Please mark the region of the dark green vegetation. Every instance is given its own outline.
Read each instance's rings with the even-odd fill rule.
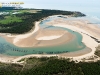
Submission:
[[[15,9],[17,10],[13,9],[9,8],[10,9],[6,8],[9,10],[6,10],[2,8],[2,11],[0,8],[0,12],[9,12],[9,14],[4,15],[0,15],[0,31],[1,33],[5,33],[20,34],[25,33],[31,30],[34,26],[35,22],[40,20],[46,17],[53,15],[60,15],[58,14],[62,15],[60,14],[65,15],[70,15],[74,16],[72,15],[79,16],[85,16],[85,15],[79,12],[73,12],[67,11],[53,10],[41,10],[41,11],[38,9]],[[13,12],[17,12],[19,14],[12,14]],[[38,11],[34,13],[33,11],[35,10]]]
[[[100,57],[100,44],[97,48],[96,46],[96,49],[95,54]]]
[[[23,64],[25,65],[10,64],[4,64],[0,63],[0,75],[100,75],[100,61],[96,62],[87,63],[85,62],[76,63],[73,61],[68,60],[70,59],[58,59],[57,57],[53,57],[49,58],[44,57],[42,58],[33,58],[23,59],[27,62]]]

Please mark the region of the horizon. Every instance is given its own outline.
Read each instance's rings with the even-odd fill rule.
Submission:
[[[27,8],[42,9],[49,9],[58,10],[73,11],[78,11],[83,13],[87,15],[94,16],[96,16],[100,18],[99,12],[100,14],[100,7],[99,9],[100,5],[99,2],[100,4],[100,0],[87,0],[89,1],[85,0],[73,0],[75,1],[71,0],[31,0],[33,1],[25,0],[19,0],[15,1],[11,0],[4,0],[0,2],[24,2],[24,4],[20,6],[24,7],[22,8]]]
[[[53,0],[48,1],[46,0],[33,0],[29,2],[28,0],[19,0],[15,1],[11,0],[4,0],[0,2],[24,2],[24,5],[21,6],[25,8],[30,8],[43,9],[52,9],[65,10],[71,10],[76,11],[74,10],[78,11],[76,10],[83,10],[79,8],[82,7],[82,8],[87,7],[93,7],[93,9],[99,9],[99,8],[100,4],[99,6],[100,1],[98,0],[97,1],[93,0],[87,0],[89,1],[85,0],[84,1],[82,0],[74,0],[76,1],[70,0],[71,1],[67,0],[58,0],[60,1],[56,0],[55,1]]]

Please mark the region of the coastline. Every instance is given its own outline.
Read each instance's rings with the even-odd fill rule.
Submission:
[[[96,49],[94,48],[97,47],[99,45],[96,41],[87,35],[82,33],[83,32],[89,34],[89,33],[83,30],[73,26],[65,25],[57,24],[59,25],[55,25],[53,26],[58,26],[67,28],[80,33],[83,37],[82,41],[87,47],[92,49],[92,51],[88,53],[86,53],[83,55],[82,55],[75,57],[76,56],[72,57],[68,57],[71,58],[73,58],[73,60],[81,60],[83,58],[89,58],[90,56],[94,56],[94,53]],[[62,56],[63,58],[63,53]],[[65,54],[64,53],[64,55],[65,55]]]
[[[84,58],[89,58],[87,57],[93,56],[96,49],[94,48],[98,46],[98,43],[93,39],[87,35],[85,35],[87,34],[92,35],[93,37],[93,35],[84,30],[77,27],[62,23],[58,23],[60,24],[51,24],[54,26],[67,28],[80,33],[83,37],[83,40],[82,41],[87,47],[92,49],[92,51],[87,49],[80,51],[73,52],[68,54],[69,53],[55,54],[54,55],[52,54],[53,55],[47,54],[33,54],[31,55],[19,56],[13,59],[9,60],[11,58],[9,57],[4,60],[8,60],[10,61],[6,61],[2,60],[3,58],[4,57],[0,58],[1,60],[0,61],[3,62],[8,63],[6,62],[13,63],[19,63],[17,61],[23,58],[36,57],[45,57],[58,56],[60,59],[60,57],[69,58],[73,58],[73,60],[79,60],[79,61]],[[24,38],[31,36],[31,34],[33,34],[39,30],[38,23],[39,25],[40,21],[36,23],[35,26],[35,30],[27,34],[25,34],[14,36],[7,35],[7,37],[15,37],[14,42],[15,43],[21,39]],[[70,54],[73,56],[68,55]],[[87,42],[90,41],[92,42]],[[12,55],[11,57],[13,58]],[[87,33],[85,34],[83,33]],[[95,44],[92,44],[93,43]]]

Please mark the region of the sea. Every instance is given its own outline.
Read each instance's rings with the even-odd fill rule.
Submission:
[[[90,1],[92,2],[88,2],[87,0],[87,4],[84,0],[82,4],[82,1],[80,4],[77,2],[75,2],[75,5],[71,6],[73,5],[69,4],[65,7],[67,8],[63,8],[63,10],[70,11],[78,11],[86,15],[86,19],[87,17],[90,21],[91,19],[91,23],[95,23],[99,25],[100,27],[100,4],[98,2],[94,2],[93,4],[92,0]],[[85,3],[84,4],[84,2],[85,2]]]

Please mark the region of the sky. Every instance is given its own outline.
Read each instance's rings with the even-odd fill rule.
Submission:
[[[99,13],[100,9],[100,0],[4,0],[0,1],[1,2],[23,2],[26,4],[22,5],[22,6],[26,8],[30,8],[45,9],[57,9],[62,10],[75,11],[88,12],[86,13],[98,11]]]
[[[26,7],[37,8],[46,8],[59,9],[67,9],[69,7],[76,7],[76,6],[80,7],[84,7],[85,5],[85,7],[89,5],[89,7],[96,6],[94,7],[100,6],[100,0],[4,0],[0,1],[1,2],[22,2],[26,3],[22,6]]]

